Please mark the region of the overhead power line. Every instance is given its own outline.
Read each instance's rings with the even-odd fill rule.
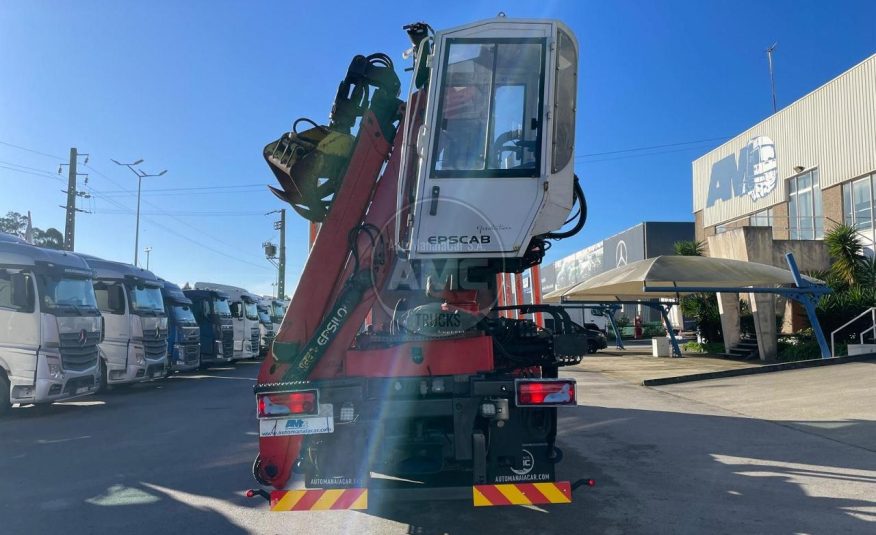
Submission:
[[[39,151],[18,145],[14,144],[8,142],[0,141],[0,145],[4,145],[10,147],[36,154],[55,160],[63,160],[67,157],[48,154],[44,152]]]
[[[170,233],[177,236],[198,246],[230,259],[262,269],[270,269],[267,265],[251,262],[235,256],[226,253],[207,245],[200,241],[197,241],[166,226],[147,216],[148,221]],[[161,215],[168,217],[197,232],[199,236],[206,236],[211,238],[221,244],[227,246],[227,241],[216,237],[168,213],[152,203],[143,199],[143,203],[149,205],[158,210]],[[92,192],[96,197],[101,198],[125,210],[131,211],[131,209],[123,205],[110,197],[104,197],[102,192],[96,191],[92,188]],[[89,165],[85,166],[97,175],[102,177],[123,190],[123,186],[102,172]]]
[[[609,151],[581,154],[575,156],[575,160],[582,158],[625,153],[659,149],[704,143],[718,141],[725,141],[731,138],[729,136],[722,137],[710,138],[697,140],[657,145],[635,147],[631,148]],[[658,155],[658,152],[653,153]]]
[[[245,216],[249,217],[254,216],[261,216],[264,212],[228,211],[202,211],[198,212],[184,211],[173,211],[151,212],[141,211],[141,215],[166,216],[195,217],[210,217]],[[134,210],[100,210],[96,213],[105,214],[134,214]],[[101,193],[101,197],[109,201],[109,197],[103,197]]]
[[[640,158],[681,152],[693,150],[701,150],[704,148],[700,146],[689,146],[656,152],[652,152],[639,154],[629,154],[629,155],[600,158],[581,161],[577,163],[583,165],[601,162],[621,160]]]
[[[39,171],[35,171],[27,170],[33,168],[27,168],[23,166],[18,166],[22,168],[13,167],[5,165],[0,164],[0,168],[19,173],[51,179],[59,181],[63,183],[65,181],[58,176],[50,173]]]
[[[255,183],[251,184],[230,185],[218,186],[183,187],[177,188],[160,188],[150,189],[148,193],[171,192],[196,191],[205,190],[214,191],[227,189],[231,190],[243,188],[266,188],[265,184],[259,183]],[[126,194],[131,192],[128,190],[123,189],[121,190],[105,190],[104,194],[114,194],[121,193]]]

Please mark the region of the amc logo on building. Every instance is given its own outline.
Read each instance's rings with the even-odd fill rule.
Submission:
[[[707,206],[711,207],[719,200],[726,201],[732,198],[748,195],[752,201],[756,201],[766,196],[776,189],[777,181],[777,166],[775,145],[771,138],[764,136],[759,136],[751,139],[746,146],[741,149],[738,154],[732,154],[714,163],[711,170]]]

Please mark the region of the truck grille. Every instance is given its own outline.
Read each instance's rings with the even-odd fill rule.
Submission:
[[[100,339],[100,334],[98,331],[86,332],[83,342],[82,332],[64,333],[60,335],[60,340],[59,351],[61,356],[62,368],[66,371],[82,371],[93,367],[97,365],[98,357],[98,349],[97,345]]]
[[[148,337],[144,336],[143,342],[146,359],[153,360],[158,360],[164,358],[167,352],[167,330],[162,331],[158,329],[157,333],[157,337],[153,335]]]
[[[190,344],[185,345],[183,358],[184,362],[188,365],[196,363],[199,357],[200,347],[198,343]]]
[[[222,338],[223,358],[229,358],[233,355],[234,347],[234,337],[232,328],[222,329]]]
[[[184,333],[183,342],[184,346],[182,358],[185,364],[190,365],[196,363],[199,357],[200,349],[200,329],[197,327],[184,329]]]
[[[275,337],[275,334],[273,330],[267,330],[263,338],[264,341],[264,345],[269,347]]]
[[[258,327],[253,327],[251,330],[251,342],[253,350],[256,351],[259,347],[259,343],[260,333]]]

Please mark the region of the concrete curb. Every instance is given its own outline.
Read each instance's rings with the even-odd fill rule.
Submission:
[[[709,372],[678,376],[653,379],[646,379],[642,381],[642,386],[659,386],[723,378],[759,374],[789,370],[810,368],[856,362],[876,361],[876,352],[871,354],[825,359],[817,359],[791,362],[748,368]]]

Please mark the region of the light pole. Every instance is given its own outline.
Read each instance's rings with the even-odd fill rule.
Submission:
[[[152,248],[151,246],[147,246],[144,250],[147,256],[147,262],[146,269],[149,270],[150,262],[150,255]]]
[[[115,164],[129,168],[138,178],[137,206],[136,211],[136,225],[135,236],[134,259],[134,265],[138,266],[139,232],[140,203],[142,178],[160,176],[164,175],[167,171],[166,169],[156,174],[148,174],[140,169],[136,169],[133,167],[141,164],[145,160],[141,159],[131,163],[122,163],[115,160],[111,159]]]

